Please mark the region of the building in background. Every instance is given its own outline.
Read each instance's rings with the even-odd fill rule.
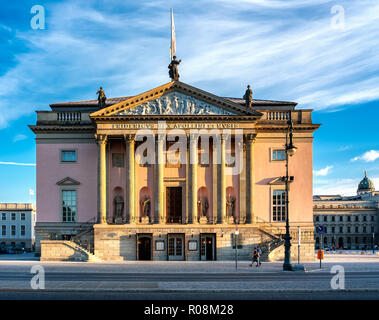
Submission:
[[[35,239],[34,228],[36,220],[36,213],[35,206],[30,203],[0,203],[0,247],[5,248],[23,248],[27,250],[33,250]]]
[[[356,196],[326,195],[315,195],[313,199],[314,222],[316,226],[324,226],[324,235],[315,234],[316,248],[319,248],[321,239],[323,247],[335,248],[357,249],[372,248],[373,244],[377,244],[378,240],[379,220],[379,192],[375,191],[374,185],[365,172],[365,176],[359,184]]]
[[[282,236],[285,232],[286,206],[285,176],[286,172],[286,152],[285,148],[289,119],[293,120],[294,142],[298,152],[289,161],[289,173],[291,177],[290,210],[289,216],[293,240],[292,257],[297,258],[297,242],[298,226],[302,231],[302,256],[308,259],[314,259],[314,243],[312,206],[313,132],[320,126],[312,122],[312,110],[297,110],[295,102],[260,100],[245,94],[245,99],[220,97],[178,81],[173,81],[132,97],[106,98],[101,87],[98,100],[58,103],[50,105],[52,111],[37,111],[37,124],[30,126],[36,136],[38,222],[36,226],[37,250],[41,250],[41,260],[64,260],[87,259],[92,253],[104,260],[229,260],[235,257],[235,233],[237,224],[239,232],[237,242],[241,259],[249,259],[256,245],[261,245],[267,258],[274,259],[284,254]],[[145,141],[137,138],[143,129],[153,134],[152,145],[156,155],[176,159],[176,154],[171,148],[174,141],[167,136],[175,128],[185,135],[184,161],[160,163],[141,163],[138,157],[144,157],[145,153],[137,155],[138,149]],[[236,174],[229,173],[237,165],[236,156],[242,161],[242,171]],[[204,144],[209,137],[209,149]],[[204,130],[199,135],[195,130]]]

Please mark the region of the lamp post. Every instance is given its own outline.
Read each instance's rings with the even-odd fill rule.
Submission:
[[[239,233],[238,229],[238,225],[236,226],[235,235],[235,268],[237,271],[238,255],[238,249],[237,244],[238,246],[237,240]]]
[[[293,144],[293,124],[291,118],[291,111],[289,111],[288,127],[286,137],[286,143],[285,147],[286,155],[286,174],[285,178],[286,206],[286,232],[283,238],[285,240],[284,244],[285,250],[285,254],[283,268],[284,271],[292,271],[293,269],[291,262],[291,240],[289,222],[289,187],[290,179],[288,171],[289,171],[289,157],[293,156],[296,152],[296,148]]]

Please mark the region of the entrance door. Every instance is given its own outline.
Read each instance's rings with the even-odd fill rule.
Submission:
[[[182,187],[167,187],[166,200],[167,223],[181,223],[182,221]]]
[[[201,235],[201,260],[205,260],[209,261],[216,260],[215,250],[216,246],[215,244],[216,240],[215,235],[211,234],[207,235],[202,234],[204,235]]]
[[[152,241],[151,237],[147,236],[140,236],[142,237],[138,237],[138,248],[137,246],[138,254],[138,260],[152,260],[151,247]]]
[[[168,235],[168,260],[173,260],[177,261],[180,260],[184,260],[184,235],[178,234],[177,235],[171,234],[173,235]]]

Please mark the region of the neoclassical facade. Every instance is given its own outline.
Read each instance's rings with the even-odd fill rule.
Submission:
[[[314,218],[315,226],[323,226],[326,232],[322,235],[315,233],[316,248],[319,247],[322,240],[322,247],[348,249],[372,249],[373,245],[378,244],[379,216],[379,192],[375,191],[374,185],[365,172],[365,176],[359,184],[357,191],[357,195],[353,196],[329,195],[318,195],[314,196]]]
[[[302,231],[302,255],[313,260],[314,248],[312,202],[312,153],[313,133],[320,125],[312,123],[312,110],[296,110],[296,103],[254,99],[251,106],[247,106],[244,99],[220,97],[178,81],[174,81],[132,97],[108,98],[103,106],[95,100],[51,104],[51,111],[37,111],[37,124],[30,127],[36,135],[37,151],[37,203],[38,213],[36,229],[37,247],[43,260],[84,260],[89,257],[105,260],[217,260],[234,259],[236,242],[240,257],[248,258],[255,246],[262,245],[267,259],[274,259],[282,254],[286,212],[285,205],[286,197],[284,179],[286,158],[285,147],[289,118],[293,121],[296,154],[288,161],[291,178],[289,216],[294,242],[293,256],[298,255],[295,246],[299,226]]]

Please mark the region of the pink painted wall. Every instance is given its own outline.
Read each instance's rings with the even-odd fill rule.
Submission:
[[[60,196],[59,192],[60,188],[56,183],[61,180],[67,177],[77,180],[80,184],[77,188],[77,222],[86,222],[93,218],[97,218],[97,169],[98,149],[96,143],[80,144],[37,144],[36,149],[37,169],[36,167],[37,179],[37,222],[61,222],[61,212]],[[60,163],[60,149],[73,149],[77,150],[77,163]]]
[[[289,175],[294,177],[294,181],[290,187],[290,216],[289,214],[290,221],[297,222],[313,222],[312,203],[312,196],[313,192],[312,181],[312,142],[301,139],[294,138],[294,144],[297,148],[296,154],[289,159]],[[270,148],[284,149],[284,141],[267,139],[259,140],[258,138],[255,145],[255,186],[254,207],[255,215],[266,221],[272,222],[272,211],[271,207],[272,191],[275,189],[284,189],[284,185],[280,186],[269,185],[268,182],[273,179],[278,177],[285,176],[286,172],[285,165],[285,161],[271,161]]]

